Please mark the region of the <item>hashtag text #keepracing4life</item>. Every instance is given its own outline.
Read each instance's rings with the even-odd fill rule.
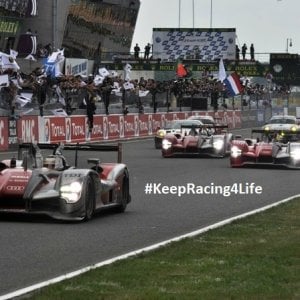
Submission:
[[[186,194],[197,195],[221,195],[225,197],[229,197],[233,194],[238,195],[249,195],[253,194],[257,195],[262,194],[263,190],[262,186],[254,184],[253,182],[249,183],[234,183],[230,185],[216,185],[213,183],[206,185],[197,185],[193,183],[187,183],[184,185],[165,185],[161,183],[149,183],[149,182],[145,184],[145,194],[160,195],[166,195],[171,194],[176,195],[179,197]]]

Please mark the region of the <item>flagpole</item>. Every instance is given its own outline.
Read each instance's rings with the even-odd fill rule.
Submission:
[[[194,11],[195,13],[194,6],[194,0],[192,0],[192,4],[193,16],[193,30],[195,27],[195,23],[194,21],[195,17],[194,19],[195,16]]]
[[[210,3],[210,28],[212,28],[212,12],[213,6],[212,1],[214,0],[211,0]]]
[[[178,28],[180,28],[181,24],[180,25],[181,21],[181,0],[179,0],[179,23]]]

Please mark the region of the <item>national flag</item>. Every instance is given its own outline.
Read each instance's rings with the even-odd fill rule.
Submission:
[[[43,63],[44,69],[45,67],[46,74],[54,78],[54,77],[58,77],[62,75],[61,69],[62,71],[63,64],[65,60],[64,53],[64,49],[62,49],[52,53],[48,58],[44,59]]]
[[[218,80],[222,82],[225,80],[227,76],[223,61],[222,57],[219,62]]]
[[[240,78],[238,74],[234,72],[225,79],[224,80],[223,82],[228,90],[231,96],[235,96],[241,93],[243,89],[242,84],[241,86]]]
[[[176,71],[176,75],[180,78],[186,77],[188,74],[188,72],[186,68],[182,62],[180,61],[178,61]]]

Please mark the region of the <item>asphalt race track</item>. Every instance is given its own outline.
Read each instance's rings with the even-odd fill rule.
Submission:
[[[184,234],[220,221],[272,203],[299,193],[299,188],[295,183],[295,177],[299,176],[299,171],[293,170],[252,169],[233,169],[229,167],[229,159],[189,158],[177,158],[165,159],[161,157],[160,150],[156,150],[152,139],[128,142],[124,147],[123,161],[128,165],[131,178],[131,186],[132,202],[124,214],[106,212],[98,214],[94,219],[86,223],[64,223],[41,217],[35,217],[5,216],[0,218],[0,296],[18,289],[26,287],[76,270],[95,263]],[[242,187],[251,184],[262,187],[261,195],[253,194],[233,194],[228,197],[221,194],[202,195],[184,194],[180,196],[173,194],[145,194],[145,187],[147,183],[152,183],[173,186],[192,184],[204,186],[218,185],[222,186],[240,183]],[[101,156],[103,161],[109,161],[115,158],[115,153],[105,153]],[[0,153],[0,159],[7,158],[8,153]],[[90,157],[97,157],[96,154],[89,154]],[[84,152],[86,159],[89,153]],[[83,158],[82,163],[87,160]]]

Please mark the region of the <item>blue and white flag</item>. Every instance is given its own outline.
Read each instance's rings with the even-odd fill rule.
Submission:
[[[58,77],[62,75],[63,75],[61,71],[62,71],[64,61],[65,61],[64,53],[64,49],[63,49],[52,53],[50,56],[43,60],[43,64],[47,75],[53,77]]]

